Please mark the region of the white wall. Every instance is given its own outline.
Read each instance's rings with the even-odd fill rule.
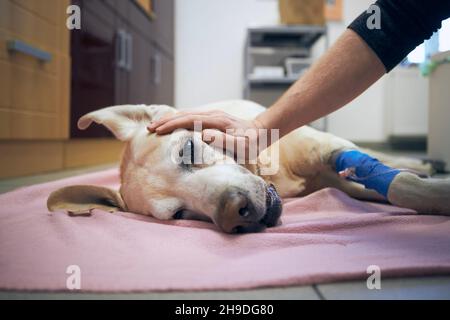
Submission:
[[[197,0],[176,0],[176,96],[175,101],[178,108],[186,108],[220,100],[242,98],[243,49],[246,32],[246,27],[254,25],[273,25],[279,21],[277,0],[229,0],[225,1]],[[355,141],[371,141],[375,142],[384,141],[388,132],[385,109],[386,101],[386,79],[383,78],[367,91],[347,106],[328,116],[328,131],[345,138]],[[342,22],[329,22],[329,41],[331,45],[346,28],[349,23],[374,2],[373,0],[344,0],[344,17]],[[410,92],[403,92],[400,94],[410,94]]]
[[[256,25],[272,25],[278,23],[278,2],[274,0],[176,0],[176,31],[175,35],[176,51],[176,93],[175,102],[177,107],[182,108],[190,107],[225,99],[231,99],[242,98],[243,86],[242,82],[243,74],[243,49],[247,26]]]
[[[385,80],[383,78],[361,95],[345,107],[333,113],[328,116],[328,131],[341,137],[355,141],[375,142],[384,141],[386,137],[385,118],[384,109],[385,111]],[[369,0],[344,0],[343,22],[329,22],[329,36],[330,44],[334,43],[340,35],[344,32],[346,28],[358,15],[369,7],[375,1]]]
[[[406,137],[411,136],[428,135],[428,117],[429,95],[429,78],[422,77],[417,67],[405,68],[398,67],[388,74],[385,81],[386,85],[386,128],[389,135]]]
[[[417,67],[409,68],[397,67],[386,75],[359,97],[345,107],[328,116],[328,131],[340,136],[354,141],[375,142],[385,141],[389,135],[402,136],[411,136],[426,135],[428,131],[428,79],[421,76]],[[329,34],[330,42],[333,43],[357,15],[368,8],[373,0],[344,0],[344,24],[329,24]]]

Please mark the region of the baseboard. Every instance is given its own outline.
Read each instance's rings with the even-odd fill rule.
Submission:
[[[123,147],[123,142],[118,140],[105,138],[106,139],[75,139],[69,140],[64,143],[64,153],[63,162],[64,168],[72,168],[84,166],[104,164],[119,161]]]
[[[118,140],[106,138],[108,139],[82,139],[30,141],[25,140],[17,141],[0,141],[0,178],[6,178],[23,176],[63,170],[73,168],[96,165],[105,164],[118,161],[124,144]]]
[[[393,149],[398,150],[424,151],[428,150],[427,149],[427,137],[425,136],[395,136],[393,135],[388,138],[389,143]]]
[[[352,141],[359,147],[368,149],[379,150],[387,150],[391,149],[391,145],[387,142],[368,142],[362,141],[358,142]]]
[[[366,142],[362,141],[354,143],[363,148],[378,150],[409,151],[422,151],[426,152],[427,148],[427,136],[390,136],[387,141],[383,142]]]

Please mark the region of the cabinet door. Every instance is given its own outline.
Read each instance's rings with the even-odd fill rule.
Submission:
[[[95,137],[110,136],[109,132],[101,126],[93,126],[84,132],[77,129],[77,119],[88,112],[112,105],[133,104],[151,104],[156,103],[173,104],[173,61],[171,55],[154,39],[155,25],[134,1],[116,0],[76,0],[81,6],[83,16],[81,30],[72,32],[72,52],[73,58],[71,128],[71,137]],[[162,30],[165,11],[160,11],[160,21],[159,28],[163,38],[169,38],[167,30]]]
[[[114,27],[115,37],[115,59],[113,63],[115,71],[114,78],[115,83],[114,102],[115,105],[129,104],[129,71],[127,66],[130,60],[128,56],[130,51],[126,48],[133,44],[129,42],[133,40],[132,39],[128,31],[128,26],[125,21],[121,18],[117,17],[116,23]]]
[[[154,50],[149,41],[148,41],[138,33],[134,31],[130,31],[131,41],[131,55],[132,59],[129,68],[129,83],[128,90],[129,94],[128,99],[128,103],[133,104],[152,104],[152,80],[151,59],[154,54]]]
[[[143,8],[137,3],[129,2],[129,15],[127,20],[129,23],[129,27],[140,34],[144,38],[151,42],[152,42],[155,36],[155,22]]]
[[[174,44],[174,33],[175,5],[174,0],[152,0],[152,7],[155,18],[153,22],[155,26],[155,32],[154,41],[160,46],[173,58]]]
[[[156,47],[154,47],[153,55],[151,60],[152,90],[152,95],[151,99],[153,104],[161,104],[174,105],[174,65],[173,60]]]
[[[0,139],[58,139],[67,137],[67,130],[69,102],[69,32],[65,25],[66,16],[61,14],[69,3],[68,1],[50,0],[45,2],[0,0]]]
[[[85,114],[92,111],[115,104],[115,75],[116,71],[115,62],[115,42],[116,38],[115,29],[115,18],[111,11],[100,1],[85,0],[77,3],[81,6],[83,17],[81,30],[74,30],[71,34],[72,73],[71,96],[71,137],[95,137],[110,136],[109,132],[101,126],[92,126],[83,132],[77,128],[77,122],[80,117]]]

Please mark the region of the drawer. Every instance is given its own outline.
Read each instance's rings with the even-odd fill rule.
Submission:
[[[3,154],[0,158],[0,178],[40,173],[48,171],[63,170],[63,142],[49,142],[45,141],[33,142],[20,141],[8,142],[0,141],[0,154]]]
[[[35,138],[59,138],[67,136],[67,111],[69,102],[70,58],[55,54],[55,74],[45,73],[38,67],[29,67],[6,60],[0,59],[0,97],[1,123],[0,138],[30,139]]]
[[[68,53],[68,47],[69,30],[66,28],[65,23],[67,16],[66,11],[62,5],[65,1],[61,1],[55,0],[51,1],[58,10],[56,13],[53,9],[48,11],[53,15],[55,19],[59,19],[61,23],[53,23],[45,18],[12,0],[2,0],[0,3],[0,30],[7,33],[10,38],[9,40],[15,39],[23,41],[32,46],[45,51]],[[40,1],[30,1],[32,2],[40,3]],[[28,4],[28,1],[23,2]]]
[[[0,106],[0,139],[7,139],[11,137],[10,128],[11,123],[10,119],[11,113],[9,110],[3,110],[2,106],[1,108]]]
[[[11,40],[16,40],[19,38],[4,30],[0,30],[0,61],[4,61],[27,68],[37,69],[44,73],[54,75],[57,73],[58,65],[58,57],[59,53],[55,50],[45,51],[52,55],[52,59],[47,62],[42,62],[36,58],[30,55],[25,54],[20,52],[15,52],[8,50],[7,43]]]
[[[0,108],[2,109],[6,108],[10,108],[12,104],[11,94],[12,90],[11,75],[11,71],[10,64],[7,62],[0,60]]]
[[[13,111],[10,113],[11,133],[11,138],[16,139],[50,139],[59,138],[60,130],[59,116],[55,115],[49,115],[30,112],[22,111]]]
[[[0,21],[0,29],[7,31],[7,32],[18,39],[28,43],[43,50],[47,50],[56,49],[58,52],[63,46],[61,42],[60,32],[67,31],[67,28],[53,24],[52,24],[36,14],[23,8],[10,0],[2,0],[0,3],[0,10],[1,14]]]
[[[69,4],[69,1],[59,0],[12,0],[13,3],[26,10],[41,17],[50,23],[54,25],[58,25],[60,21],[59,21],[58,16],[59,16],[66,12],[66,9]]]
[[[30,110],[37,110],[45,112],[56,112],[58,108],[57,98],[60,93],[60,86],[63,80],[59,69],[56,74],[48,74],[43,72],[38,68],[30,68],[9,62],[0,61],[0,83],[5,83],[5,88],[0,89],[3,94],[0,100],[0,107],[9,107],[13,109]],[[61,58],[57,57],[59,64],[59,68],[61,67]]]
[[[12,64],[10,66],[11,81],[13,84],[11,96],[11,109],[24,110],[31,110],[49,113],[54,113],[58,111],[58,103],[60,91],[59,88],[59,78],[55,76],[45,74],[35,69],[30,69]]]
[[[0,0],[0,139],[44,139],[65,138],[67,134],[68,100],[70,82],[69,32],[65,25],[67,17],[66,10],[69,0]],[[30,47],[50,53],[52,57],[50,61],[45,62],[37,58],[32,52],[26,53],[8,48],[8,41],[17,40]]]

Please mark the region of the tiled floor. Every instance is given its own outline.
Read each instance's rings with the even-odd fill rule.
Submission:
[[[382,279],[380,290],[368,290],[365,281],[358,281],[309,286],[235,291],[197,292],[146,293],[126,294],[102,294],[60,293],[40,293],[0,291],[0,299],[188,299],[210,299],[215,300],[238,299],[310,299],[314,300],[323,299],[450,299],[450,276],[446,277],[428,277],[416,278]],[[45,182],[113,167],[115,164],[70,170],[13,179],[0,180],[0,193],[7,192],[16,188],[28,185]]]
[[[252,290],[230,291],[184,292],[156,293],[103,294],[87,293],[46,293],[14,292],[0,291],[0,300],[9,299],[134,299],[157,300],[268,300],[350,300],[403,299],[422,299],[426,300],[433,299],[450,299],[450,277],[419,277],[415,278],[381,279],[381,289],[368,289],[365,281],[358,281],[298,287],[276,288]]]

